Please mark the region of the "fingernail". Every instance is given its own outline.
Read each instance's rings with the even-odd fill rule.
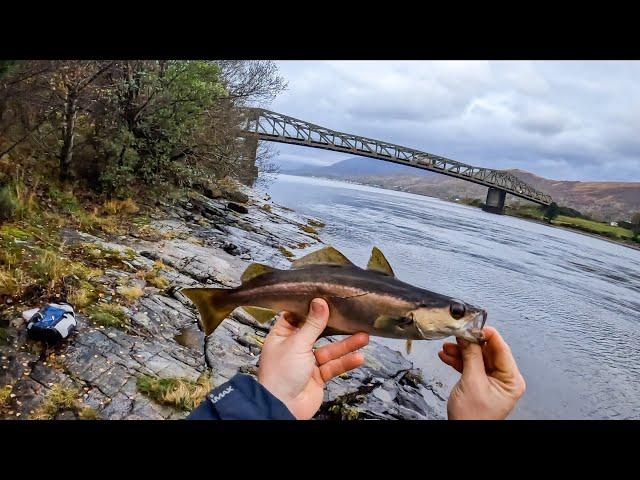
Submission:
[[[310,306],[311,313],[317,315],[322,313],[323,309],[322,305],[320,300],[316,299],[313,299]]]

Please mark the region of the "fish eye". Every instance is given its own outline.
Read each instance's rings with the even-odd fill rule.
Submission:
[[[466,311],[466,306],[461,302],[457,301],[453,301],[450,305],[450,313],[453,318],[458,319],[462,318],[465,315]]]

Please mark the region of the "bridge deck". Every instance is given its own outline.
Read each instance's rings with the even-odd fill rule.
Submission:
[[[377,140],[336,131],[264,109],[251,108],[246,110],[246,121],[242,129],[247,133],[257,135],[260,140],[300,145],[353,154],[382,160],[440,173],[489,187],[497,188],[524,199],[543,205],[549,205],[552,201],[551,197],[535,189],[510,173],[505,171],[477,167],[425,152]]]

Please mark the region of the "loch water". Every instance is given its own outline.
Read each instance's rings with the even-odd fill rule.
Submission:
[[[277,203],[322,220],[326,225],[321,234],[323,241],[336,247],[359,266],[366,265],[372,246],[378,246],[390,262],[398,278],[409,283],[481,306],[489,312],[487,324],[495,326],[509,343],[527,382],[527,391],[510,418],[518,419],[640,419],[640,251],[582,234],[513,217],[490,214],[476,208],[423,196],[330,180],[279,174],[275,180],[263,188]],[[422,369],[426,378],[442,383],[448,391],[460,375],[439,361],[437,353],[443,341],[415,341],[409,359]],[[394,348],[404,350],[402,340],[377,339]]]

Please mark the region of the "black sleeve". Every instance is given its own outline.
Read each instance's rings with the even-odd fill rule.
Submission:
[[[296,420],[290,412],[285,405],[252,377],[248,375],[237,374],[227,382],[213,389],[206,398],[186,419],[193,420]]]

